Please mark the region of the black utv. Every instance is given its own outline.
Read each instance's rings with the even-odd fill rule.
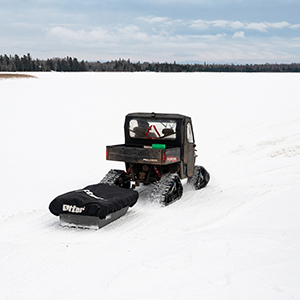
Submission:
[[[101,182],[102,183],[125,188],[134,188],[142,183],[146,185],[151,183],[155,183],[155,187],[151,194],[151,200],[167,205],[175,200],[181,198],[183,191],[181,180],[187,178],[189,184],[196,189],[200,189],[206,186],[210,177],[208,172],[201,166],[195,166],[196,153],[194,136],[192,122],[190,117],[178,114],[144,113],[131,113],[126,116],[124,128],[125,138],[125,144],[115,145],[106,147],[106,159],[116,161],[125,161],[125,170],[111,169]]]

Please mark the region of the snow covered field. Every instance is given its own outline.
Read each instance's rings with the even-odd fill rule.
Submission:
[[[0,80],[0,177],[1,181],[0,240],[0,299],[107,299],[147,299],[264,300],[300,300],[300,74],[263,74],[193,73],[189,74],[133,73],[35,73],[36,78]],[[184,181],[184,198],[164,209],[147,202],[147,193],[141,194],[138,203],[122,218],[98,231],[62,228],[48,209],[49,202],[58,195],[97,182],[112,168],[124,168],[122,163],[105,161],[105,146],[124,142],[123,131],[124,115],[136,111],[181,113],[192,117],[199,157],[197,163],[206,167],[211,175],[211,181],[205,190],[190,191]]]

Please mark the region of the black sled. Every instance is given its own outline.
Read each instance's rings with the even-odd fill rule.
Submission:
[[[118,187],[100,183],[98,184],[88,186],[82,189],[66,193],[55,198],[49,205],[49,211],[60,218],[60,225],[70,227],[75,227],[95,229],[101,228],[112,222],[126,214],[129,208],[136,204],[138,198],[138,194],[136,191],[129,189],[125,189]]]

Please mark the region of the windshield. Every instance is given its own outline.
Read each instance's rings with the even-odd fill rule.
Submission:
[[[176,138],[176,121],[170,120],[153,120],[141,119],[135,118],[137,119],[131,119],[129,123],[129,134],[131,138],[142,139],[154,139],[175,140]]]

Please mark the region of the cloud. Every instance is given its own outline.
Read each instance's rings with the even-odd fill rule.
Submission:
[[[245,28],[248,29],[258,30],[258,31],[262,32],[266,32],[268,27],[265,23],[252,23],[248,24],[245,24]]]
[[[96,39],[100,39],[107,40],[109,36],[107,30],[100,28],[98,28],[88,31],[82,29],[80,30],[73,30],[63,27],[59,26],[55,26],[48,31],[48,35],[53,38],[59,39],[63,42],[74,41],[74,42],[83,41],[90,42]]]
[[[271,28],[278,29],[282,29],[282,28],[290,26],[291,25],[287,22],[278,22],[272,23],[266,22],[263,22],[259,23],[250,23],[246,25],[246,29],[252,29],[257,30],[262,32],[266,32],[268,28],[269,29]]]
[[[211,25],[214,27],[219,27],[226,28],[230,23],[230,21],[222,20],[214,20],[216,21],[211,21],[207,23]]]
[[[282,21],[284,22],[267,23],[269,22],[265,23],[267,24],[269,28],[274,28],[279,29],[287,27],[290,27],[291,25],[290,23],[286,22]]]
[[[149,16],[145,17],[138,17],[138,21],[139,20],[152,24],[153,23],[160,23],[168,21],[169,18],[165,17],[158,17],[152,16]]]
[[[233,36],[233,38],[245,38],[245,33],[242,31],[238,31],[240,32],[235,32]]]
[[[187,57],[191,61],[224,62],[232,63],[249,62],[256,63],[298,61],[299,55],[298,50],[300,46],[300,41],[290,37],[298,32],[290,29],[300,28],[300,24],[291,25],[287,22],[254,22],[248,23],[239,21],[223,20],[214,20],[210,21],[201,19],[188,21],[163,17],[147,16],[132,19],[132,23],[110,23],[105,26],[79,27],[81,23],[58,24],[48,23],[46,28],[42,26],[39,30],[39,38],[37,42],[30,52],[37,58],[41,52],[43,57],[72,56],[87,60],[109,60],[117,58],[129,58],[134,61],[185,61]],[[29,33],[35,29],[37,24],[27,25],[20,23],[14,25],[16,31],[23,27],[26,33],[23,39],[14,39],[13,45],[10,41],[10,48],[16,49],[32,49],[32,40],[28,39]],[[1,40],[0,46],[8,48],[6,40]],[[37,34],[34,30],[36,39]]]
[[[238,21],[232,21],[234,22],[230,22],[229,26],[234,29],[237,29],[244,28],[244,24],[242,22]]]
[[[287,27],[291,27],[291,24],[287,22],[276,22],[272,23],[268,22],[253,22],[249,23],[237,21],[217,20],[212,21],[202,20],[194,20],[196,21],[192,21],[192,23],[189,28],[192,28],[202,30],[208,29],[212,27],[217,27],[225,29],[249,29],[256,30],[262,32],[267,32],[268,29],[281,29]]]
[[[300,28],[300,24],[294,24],[296,25],[291,25],[290,28],[295,29],[296,29]]]
[[[202,39],[210,40],[214,39],[212,40],[217,40],[219,39],[227,36],[227,34],[223,33],[222,34],[210,35],[205,35],[195,36],[195,38]]]
[[[211,21],[203,20],[199,19],[199,20],[192,21],[190,28],[192,28],[202,30],[208,29],[212,27],[216,28],[231,29],[237,29],[246,28],[247,24],[239,21],[235,21],[219,20],[215,20]]]
[[[74,42],[94,44],[112,43],[116,43],[118,41],[122,41],[122,43],[139,42],[147,42],[148,37],[147,33],[141,31],[137,26],[133,25],[123,26],[117,26],[109,29],[100,27],[94,28],[90,30],[74,30],[67,28],[56,26],[48,30],[48,36],[52,38],[60,40],[63,43],[72,43]]]
[[[195,22],[194,20],[190,26],[190,28],[200,29],[201,30],[208,29],[210,25],[210,22],[203,20],[196,20]]]

